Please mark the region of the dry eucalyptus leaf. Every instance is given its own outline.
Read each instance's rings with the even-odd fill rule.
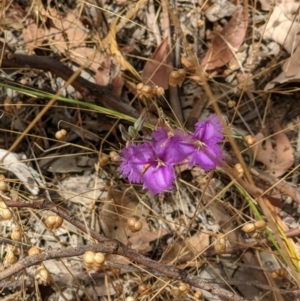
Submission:
[[[120,191],[113,188],[110,192],[108,199],[103,205],[101,209],[100,217],[100,221],[102,229],[106,237],[112,239],[116,239],[126,244],[128,241],[132,240],[132,242],[137,244],[130,247],[141,250],[141,246],[144,250],[149,248],[149,243],[137,243],[133,238],[133,236],[149,235],[150,230],[145,217],[148,211],[140,202],[135,196],[132,190],[125,192]],[[130,232],[127,226],[127,219],[133,216],[138,216],[143,225],[142,229],[139,232],[135,233]]]
[[[150,60],[147,61],[144,67],[142,74],[143,84],[154,85],[167,89],[168,89],[169,85],[169,76],[171,69],[167,64],[168,60],[167,60],[169,52],[168,42],[166,38],[157,48],[154,53]]]
[[[270,138],[263,139],[265,138],[262,133],[258,133],[255,137],[258,142],[253,149],[255,155],[255,159],[260,162],[264,164],[267,172],[276,177],[283,175],[294,163],[294,150],[291,145],[285,133],[281,131],[279,125],[275,124],[274,131],[277,133],[273,136],[275,144],[273,146]]]
[[[5,157],[1,165],[7,170],[11,172],[16,175],[19,179],[25,186],[33,195],[37,195],[39,192],[39,187],[44,187],[44,186],[39,174],[32,168],[21,161],[20,157],[16,154],[11,152],[8,153],[7,150],[0,149],[0,156],[1,160],[5,155]]]
[[[189,238],[187,238],[183,241],[178,241],[172,244],[166,252],[163,257],[162,262],[164,263],[173,262],[174,260],[178,263],[186,262],[205,251],[210,245],[209,239],[209,235],[205,233],[201,232],[196,234]]]
[[[159,239],[165,235],[169,233],[169,231],[162,229],[161,230],[151,231],[150,231],[147,233],[143,231],[140,231],[131,236],[129,239],[130,244],[132,248],[138,250],[142,250],[145,252],[150,251],[149,247],[149,243],[155,240]]]
[[[71,202],[87,205],[100,197],[105,198],[107,193],[105,192],[106,183],[104,180],[94,174],[95,175],[91,174],[87,175],[77,175],[69,177],[60,182],[60,186],[59,193],[63,195],[64,199],[65,199]]]
[[[223,66],[229,62],[234,56],[234,52],[236,52],[244,41],[245,36],[248,26],[248,8],[246,0],[244,7],[240,6],[237,7],[229,22],[225,25],[222,31],[216,35],[212,42],[211,46],[207,52],[201,64],[202,67],[206,70],[212,70]]]
[[[44,30],[38,27],[34,21],[33,20],[29,20],[29,24],[25,27],[24,27],[22,31],[23,35],[23,40],[27,49],[32,49],[42,45],[43,41],[44,43],[45,37]]]
[[[299,37],[300,27],[299,23],[294,21],[293,19],[289,19],[286,14],[285,4],[277,4],[272,11],[272,13],[266,25],[264,25],[259,29],[263,34],[263,39],[270,39],[278,43],[284,47],[289,53],[292,53],[295,46],[299,43],[300,39]]]

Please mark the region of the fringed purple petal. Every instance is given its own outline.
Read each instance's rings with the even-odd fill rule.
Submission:
[[[195,130],[193,136],[196,139],[201,141],[205,143],[212,141],[216,142],[220,142],[223,138],[222,131],[223,131],[223,127],[218,116],[216,115],[211,115],[204,121],[200,121],[195,124]]]
[[[203,170],[207,171],[219,165],[220,164],[222,155],[220,146],[216,144],[210,144],[212,145],[207,145],[200,149],[195,151],[190,157],[189,160],[189,167],[191,168],[196,164],[198,164]]]
[[[175,173],[173,167],[169,165],[165,166],[150,166],[144,174],[143,177],[144,184],[143,188],[146,188],[154,195],[167,190],[172,190],[172,185],[175,179]]]

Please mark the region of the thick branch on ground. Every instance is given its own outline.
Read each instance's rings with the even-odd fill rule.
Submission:
[[[48,71],[66,81],[74,74],[74,71],[70,68],[66,66],[61,62],[59,57],[33,56],[29,55],[9,53],[3,57],[0,63],[1,68],[22,69],[27,68]],[[115,98],[112,94],[109,88],[92,83],[80,76],[78,76],[72,83],[72,85],[82,96],[85,101],[96,103],[107,108],[138,118],[140,114],[131,106]]]

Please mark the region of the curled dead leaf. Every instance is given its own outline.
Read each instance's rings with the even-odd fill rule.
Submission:
[[[163,88],[166,90],[169,86],[169,81],[168,83],[169,76],[171,69],[168,65],[168,59],[169,51],[168,42],[166,38],[157,48],[154,53],[150,60],[147,61],[145,65],[142,73],[142,77],[143,83],[149,85],[154,86],[158,86]]]
[[[212,42],[211,46],[207,52],[200,66],[207,70],[212,70],[223,66],[229,62],[233,58],[235,53],[241,45],[243,43],[248,25],[248,5],[246,0],[244,7],[240,6],[237,7],[229,22],[227,23],[221,32],[216,35]]]
[[[274,124],[274,131],[277,133],[273,135],[274,141],[274,147],[270,138],[265,138],[262,133],[258,133],[255,137],[258,142],[253,148],[253,151],[255,155],[255,159],[260,162],[264,164],[267,172],[276,177],[283,175],[294,163],[294,150],[291,145],[285,133],[281,131],[281,130],[278,124]]]

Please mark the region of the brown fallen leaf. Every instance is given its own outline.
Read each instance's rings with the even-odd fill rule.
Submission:
[[[153,86],[158,86],[164,88],[165,90],[169,88],[169,75],[172,69],[167,64],[167,60],[169,52],[168,42],[166,38],[157,48],[154,53],[150,60],[147,61],[144,67],[142,74],[142,83]]]
[[[244,0],[244,7],[240,6],[237,7],[229,22],[227,23],[221,32],[216,35],[212,42],[211,46],[207,52],[200,66],[205,70],[212,70],[223,66],[229,62],[234,56],[234,52],[236,52],[244,41],[245,36],[248,25],[248,2]]]
[[[31,50],[37,47],[42,45],[42,44],[46,38],[45,37],[44,30],[38,27],[32,18],[31,20],[30,18],[29,23],[22,31],[23,35],[23,40],[27,49]]]
[[[300,45],[298,44],[296,49],[294,53],[285,61],[282,67],[283,72],[285,73],[286,77],[290,78],[295,76],[298,72],[300,68]]]
[[[286,7],[288,5],[281,3],[276,3],[269,18],[267,23],[258,29],[263,33],[263,39],[270,39],[274,41],[283,46],[288,53],[293,53],[295,46],[300,42],[299,33],[299,24],[292,19],[289,18]]]
[[[144,214],[147,214],[148,210],[143,206],[131,191],[123,192],[119,190],[113,189],[109,193],[109,197],[107,198],[111,200],[104,203],[101,209],[100,217],[100,221],[103,232],[105,236],[111,239],[116,239],[126,244],[133,243],[131,247],[138,250],[146,252],[150,250],[150,242],[152,238],[148,241],[144,237],[143,241],[139,241],[139,239],[135,239],[134,236],[141,237],[142,234],[146,236],[150,234],[150,230],[145,217]],[[130,232],[127,226],[127,219],[133,216],[138,216],[143,225],[142,229],[139,232],[135,233]]]
[[[192,259],[193,257],[198,256],[202,253],[208,248],[210,244],[209,239],[209,235],[203,232],[199,232],[201,233],[197,233],[191,237],[184,240],[178,241],[176,242],[165,252],[161,261],[164,263],[174,262],[176,260],[177,263],[181,263],[186,262]]]
[[[264,164],[267,172],[276,177],[283,175],[294,163],[294,150],[291,145],[285,133],[281,131],[280,127],[276,122],[273,128],[276,133],[273,137],[275,141],[275,146],[273,147],[270,137],[264,140],[265,136],[261,133],[258,133],[255,137],[258,142],[253,149],[255,155],[255,159],[260,162]]]

